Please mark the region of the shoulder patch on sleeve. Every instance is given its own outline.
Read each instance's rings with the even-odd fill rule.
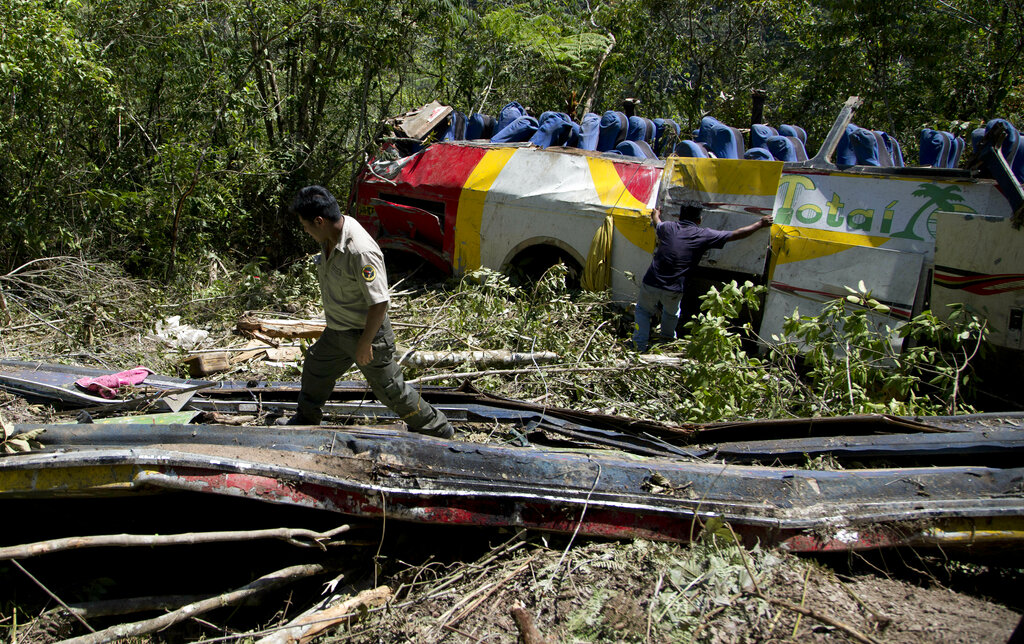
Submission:
[[[372,282],[376,277],[376,270],[371,264],[367,264],[362,267],[361,272],[363,277],[366,282]]]

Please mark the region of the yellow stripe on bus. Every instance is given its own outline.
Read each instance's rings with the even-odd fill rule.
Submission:
[[[629,241],[636,246],[649,252],[653,252],[655,245],[655,237],[649,217],[650,210],[645,203],[635,198],[624,183],[612,160],[593,158],[587,158],[594,186],[601,204],[609,208],[609,212],[613,217],[614,228]],[[637,171],[644,166],[634,164]]]
[[[778,190],[783,163],[775,161],[757,161],[734,159],[711,159],[680,157],[671,157],[667,162],[666,172],[670,172],[672,184],[715,195],[775,196]]]
[[[481,266],[480,240],[483,211],[488,192],[502,170],[516,151],[515,147],[487,151],[468,177],[460,195],[454,238],[454,266],[456,275],[477,269]]]
[[[865,235],[861,233],[853,233],[789,226],[773,225],[771,234],[774,263],[779,264],[791,263],[833,255],[854,246],[877,248],[889,241],[888,237]]]

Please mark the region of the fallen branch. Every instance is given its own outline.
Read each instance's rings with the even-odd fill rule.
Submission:
[[[89,631],[95,633],[95,629],[87,623],[85,619],[81,616],[71,612],[67,604],[58,596],[54,593],[44,584],[22,566],[17,560],[11,562],[28,577],[53,600],[66,610]]]
[[[801,614],[838,629],[842,631],[859,642],[866,644],[881,644],[877,639],[865,634],[850,626],[844,623],[810,609],[796,605],[786,601],[766,596],[758,593],[751,594],[769,603]]]
[[[547,644],[547,642],[543,637],[537,628],[533,619],[532,615],[521,606],[517,606],[511,609],[511,614],[519,631],[523,644]]]
[[[364,590],[353,597],[325,608],[316,608],[302,614],[283,628],[256,641],[256,644],[303,644],[332,626],[350,617],[357,612],[360,607],[374,607],[385,603],[393,596],[389,586],[380,586],[373,589]]]
[[[245,541],[274,538],[284,540],[293,545],[304,547],[318,547],[325,550],[324,542],[349,529],[349,525],[344,525],[329,531],[320,533],[304,529],[283,528],[247,531],[223,531],[203,533],[185,533],[174,535],[101,535],[85,537],[71,537],[0,548],[0,560],[19,559],[68,550],[99,547],[190,545],[218,542]]]
[[[210,424],[226,425],[233,426],[240,426],[257,420],[257,416],[253,415],[240,415],[224,414],[217,412],[209,412],[201,417],[203,422]]]
[[[50,621],[58,619],[65,615],[77,615],[86,619],[96,618],[159,610],[175,610],[187,604],[199,601],[203,598],[195,595],[169,595],[107,600],[70,604],[66,608],[62,607],[49,610],[41,614],[36,620]]]
[[[236,330],[258,337],[262,336],[272,338],[298,338],[313,339],[318,338],[326,327],[326,320],[318,320],[271,319],[247,316],[240,319],[236,324]]]
[[[547,351],[539,352],[514,352],[506,350],[454,351],[418,351],[414,350],[406,352],[399,363],[406,366],[427,367],[448,367],[466,363],[481,365],[504,365],[508,366],[550,363],[561,359],[556,353]]]
[[[153,619],[119,625],[87,635],[63,640],[63,644],[105,644],[116,640],[143,635],[161,630],[214,609],[234,604],[260,593],[275,589],[299,579],[320,574],[327,570],[324,566],[317,564],[290,567],[266,575],[239,589],[187,605],[179,609]]]

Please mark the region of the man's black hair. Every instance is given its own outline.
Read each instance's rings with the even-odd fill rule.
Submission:
[[[300,189],[293,199],[290,207],[290,211],[305,220],[312,221],[319,216],[331,222],[337,222],[341,217],[340,209],[336,199],[326,188],[316,185],[311,185]]]
[[[683,205],[680,207],[679,220],[684,220],[691,221],[695,223],[699,223],[701,219],[702,209],[701,207],[692,205]]]

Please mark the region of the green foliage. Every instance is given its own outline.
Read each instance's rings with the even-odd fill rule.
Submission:
[[[679,376],[679,385],[688,394],[680,400],[678,413],[690,421],[758,416],[773,417],[778,415],[788,406],[786,401],[793,395],[792,386],[784,379],[770,377],[770,367],[760,359],[749,354],[743,342],[748,341],[752,333],[751,324],[733,325],[743,311],[756,310],[765,289],[747,282],[741,287],[734,281],[717,288],[712,288],[702,299],[700,313],[686,327],[689,334],[683,341],[683,351],[692,362]]]
[[[960,388],[970,382],[969,363],[984,344],[985,325],[961,308],[956,308],[948,321],[942,321],[929,310],[902,325],[890,324],[888,307],[872,298],[861,283],[856,290],[848,287],[850,296],[827,303],[820,315],[811,317],[795,316],[786,320],[784,331],[793,341],[778,337],[772,350],[775,357],[786,363],[801,352],[808,370],[804,377],[813,392],[808,411],[815,414],[856,413],[888,413],[902,415],[955,413],[961,409]],[[901,352],[905,337],[918,343]]]
[[[680,343],[689,360],[664,395],[675,404],[669,417],[676,422],[703,422],[740,418],[887,413],[901,415],[958,413],[973,410],[963,402],[963,388],[972,382],[971,361],[984,347],[985,325],[959,306],[946,321],[927,311],[902,325],[879,322],[878,316],[887,314],[889,308],[870,297],[861,284],[860,290],[850,289],[850,296],[827,303],[819,316],[795,316],[785,321],[785,337],[774,337],[767,357],[753,355],[751,324],[734,321],[757,310],[763,287],[732,283],[711,290],[702,298],[701,313],[686,326],[689,333]],[[905,338],[909,346],[901,352]]]
[[[134,275],[164,279],[203,270],[209,252],[244,263],[261,256],[269,267],[283,266],[304,252],[301,237],[284,211],[296,188],[316,181],[343,197],[373,146],[382,118],[439,98],[463,111],[495,112],[512,99],[530,106],[535,113],[551,109],[575,113],[618,108],[626,96],[640,98],[642,115],[673,117],[689,130],[708,112],[736,126],[748,122],[750,90],[767,89],[766,122],[795,122],[810,130],[813,145],[823,137],[844,97],[855,93],[866,99],[857,122],[894,133],[912,159],[918,128],[928,124],[964,134],[991,116],[1024,119],[1024,94],[1018,53],[1024,45],[1024,9],[1009,0],[981,3],[958,0],[926,5],[909,1],[851,0],[827,3],[804,0],[759,0],[755,2],[630,0],[611,3],[539,2],[468,3],[463,0],[330,3],[320,0],[153,4],[140,1],[4,0],[0,20],[0,261],[7,270],[39,256],[66,254],[121,261]]]
[[[508,378],[488,376],[480,386],[512,397],[544,400],[550,404],[667,421],[676,424],[737,419],[879,413],[907,415],[960,413],[972,409],[964,403],[964,388],[972,383],[971,361],[983,346],[984,326],[961,308],[944,321],[928,311],[903,324],[878,325],[874,320],[887,309],[860,289],[826,306],[820,316],[797,316],[787,321],[785,337],[773,338],[768,349],[760,348],[749,319],[756,315],[764,287],[732,282],[710,290],[702,299],[700,312],[687,326],[687,336],[675,343],[657,346],[656,351],[680,352],[684,357],[680,365],[654,368],[627,347],[625,316],[600,296],[570,292],[564,286],[565,267],[557,264],[530,289],[514,287],[507,276],[484,268],[465,277],[451,293],[439,292],[392,308],[392,314],[403,318],[413,312],[427,314],[414,319],[424,329],[405,343],[422,350],[508,349],[514,351],[553,351],[561,357],[563,373],[545,375],[542,369]],[[604,369],[599,376],[587,371],[588,366]]]

